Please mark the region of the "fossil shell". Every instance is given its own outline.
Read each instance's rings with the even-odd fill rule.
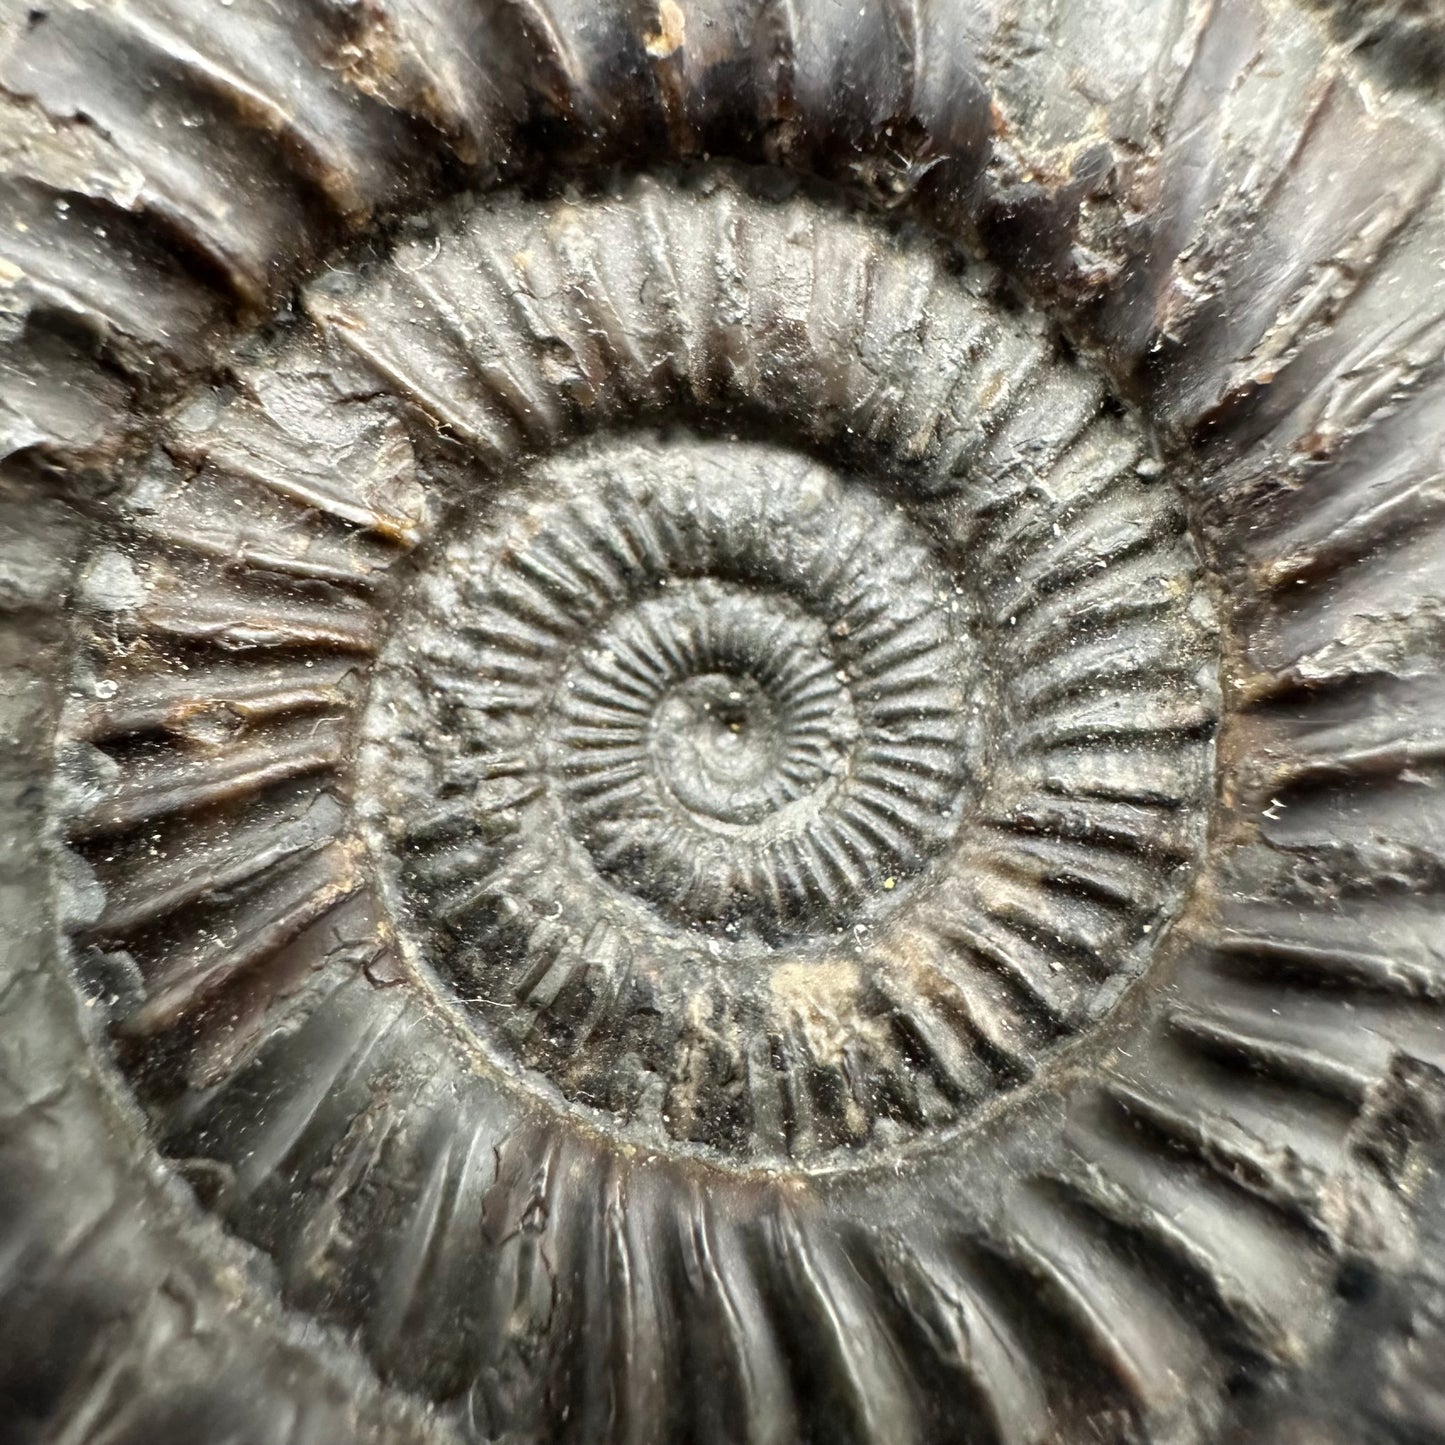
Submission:
[[[358,5],[69,0],[0,17],[0,426],[8,687],[0,1100],[0,1397],[14,1440],[998,1442],[1434,1439],[1444,1427],[1445,1155],[1440,483],[1445,296],[1438,99],[1422,60],[1440,27],[1363,5],[768,0],[389,0]]]

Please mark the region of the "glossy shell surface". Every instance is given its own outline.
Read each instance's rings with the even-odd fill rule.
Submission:
[[[1445,452],[1445,210],[1436,21],[1368,5],[882,0],[396,0],[309,4],[69,0],[0,12],[0,590],[8,606],[0,1034],[0,1441],[742,1442],[973,1445],[1435,1440],[1445,1428],[1445,1045],[1441,457]]]

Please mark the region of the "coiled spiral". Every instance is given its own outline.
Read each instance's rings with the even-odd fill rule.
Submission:
[[[25,503],[0,517],[8,686],[0,1046],[0,1290],[25,1290],[0,1357],[0,1397],[46,1438],[577,1442],[917,1445],[1218,1439],[1271,1418],[1428,1435],[1426,1246],[1440,1045],[1440,621],[1441,157],[1404,30],[1351,58],[1294,4],[910,0],[368,0],[364,5],[51,0],[0,17],[0,454]],[[1372,1385],[1338,1412],[1346,1357]]]

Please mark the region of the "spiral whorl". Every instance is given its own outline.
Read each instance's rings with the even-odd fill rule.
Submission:
[[[913,873],[956,827],[965,722],[966,652],[951,622],[952,589],[909,524],[860,486],[842,484],[816,463],[778,449],[730,442],[617,447],[568,467],[519,520],[470,540],[455,610],[431,618],[431,691],[470,699],[458,722],[471,746],[448,769],[447,784],[460,786],[522,758],[515,776],[560,799],[565,828],[614,886],[645,897],[681,926],[774,938],[840,927],[864,896]]]
[[[0,520],[0,591],[10,643],[0,975],[0,1296],[17,1305],[0,1359],[0,1413],[37,1438],[583,1442],[587,1445],[1167,1441],[1428,1430],[1441,1047],[1441,392],[1441,155],[1409,44],[1431,27],[1387,18],[1341,47],[1289,0],[1157,5],[1139,0],[384,0],[332,3],[47,0],[0,14],[0,447],[13,506]]]
[[[807,200],[774,206],[725,181],[692,193],[643,183],[594,206],[483,214],[430,260],[420,251],[356,290],[334,287],[311,303],[338,341],[464,442],[457,523],[423,567],[377,672],[367,716],[361,800],[406,951],[456,1001],[487,1055],[546,1093],[653,1147],[699,1147],[712,1158],[804,1161],[929,1133],[1017,1083],[1141,967],[1151,932],[1187,879],[1209,767],[1212,703],[1197,566],[1170,493],[1141,478],[1142,440],[1082,371],[1058,361],[1041,329],[911,250]],[[637,296],[654,298],[646,324],[630,314]],[[533,460],[511,427],[546,445]]]

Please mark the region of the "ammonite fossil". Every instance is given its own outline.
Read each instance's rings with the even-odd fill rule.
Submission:
[[[1445,264],[1440,20],[1424,7],[1213,0],[50,0],[0,8],[0,582],[6,603],[0,1111],[0,1441],[1080,1445],[1445,1440],[1445,825],[1441,825]]]

